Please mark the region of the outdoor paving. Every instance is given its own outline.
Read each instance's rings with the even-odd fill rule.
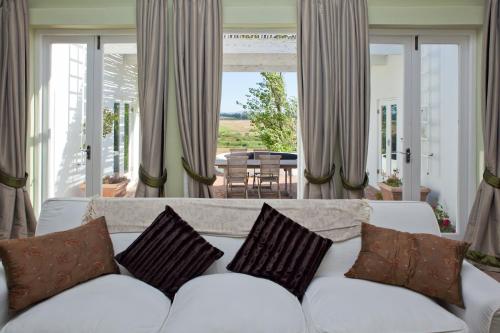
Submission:
[[[292,183],[290,188],[289,186],[289,193],[285,192],[284,172],[282,172],[280,176],[280,180],[281,196],[282,199],[295,199],[297,196],[297,181],[296,176],[292,176]],[[222,174],[218,174],[217,179],[213,186],[215,198],[225,198],[224,178]],[[257,187],[253,188],[252,184],[253,182],[253,177],[249,176],[248,193],[248,198],[259,198],[258,193]],[[243,190],[238,188],[234,190],[231,194],[229,198],[245,198]],[[271,194],[268,190],[262,190],[262,198],[278,198],[276,193]],[[276,191],[276,186],[273,186],[273,190]]]

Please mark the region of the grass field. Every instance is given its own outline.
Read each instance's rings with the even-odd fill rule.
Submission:
[[[264,146],[256,134],[251,131],[252,126],[250,120],[231,120],[228,119],[224,120],[220,120],[219,128],[218,143],[217,153],[223,153],[228,151],[232,148],[245,148],[249,149],[260,148],[264,148]]]

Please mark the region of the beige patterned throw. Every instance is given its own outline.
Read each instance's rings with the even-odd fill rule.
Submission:
[[[260,212],[263,203],[265,202],[283,214],[305,227],[335,242],[343,241],[360,235],[360,227],[362,222],[369,223],[371,208],[366,200],[271,200],[219,199],[171,198],[121,198],[117,199],[95,198],[90,201],[83,219],[84,223],[101,216],[105,216],[110,233],[143,232],[167,205],[171,206],[175,211],[197,231],[201,234],[234,237],[246,237]]]

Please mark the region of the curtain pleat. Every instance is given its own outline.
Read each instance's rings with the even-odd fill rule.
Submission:
[[[342,197],[351,199],[362,198],[364,194],[364,187],[367,183],[366,172],[369,130],[370,100],[370,81],[368,20],[367,5],[365,0],[342,0],[337,2],[337,10],[338,14],[335,40],[338,45],[335,63],[337,67],[336,79],[341,90],[337,100],[339,119],[339,141],[341,164],[339,172],[343,186]]]
[[[137,42],[138,64],[138,80],[141,138],[141,148],[139,181],[136,192],[136,197],[156,197],[163,196],[166,177],[166,171],[164,165],[165,112],[167,106],[168,76],[168,29],[167,25],[168,19],[168,0],[137,0]]]
[[[29,24],[27,0],[2,0],[0,4],[0,170],[2,174],[0,178],[0,239],[16,238],[33,236],[36,226],[36,221],[28,194],[25,189],[26,169],[26,141],[28,117],[28,66]],[[21,181],[22,185],[12,187],[11,180],[18,180],[13,183]]]
[[[221,97],[222,75],[222,39],[223,29],[221,0],[174,0],[173,6],[174,34],[173,42],[177,108],[185,168],[189,171],[188,189],[190,197],[213,197],[213,192],[210,184],[215,174],[214,166],[216,153]]]
[[[471,211],[465,236],[465,240],[471,243],[471,250],[474,254],[468,256],[486,269],[500,271],[500,229],[500,188],[496,187],[491,178],[499,180],[500,176],[500,4],[499,0],[487,0],[485,19],[483,29],[483,64],[482,115],[485,165],[487,171],[485,178],[480,185]],[[490,263],[496,263],[497,267],[492,267]]]
[[[367,5],[365,0],[298,0],[298,81],[301,130],[304,153],[305,175],[307,179],[304,190],[304,198],[335,198],[334,168],[335,154],[339,152],[346,185],[357,187],[364,182],[368,143],[369,115],[369,55]],[[360,197],[361,190],[344,190],[345,197]]]

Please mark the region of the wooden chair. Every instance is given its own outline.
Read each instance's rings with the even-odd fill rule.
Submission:
[[[227,159],[227,166],[225,175],[225,179],[226,199],[229,195],[229,192],[232,192],[233,188],[243,187],[245,196],[245,198],[248,198],[248,177],[247,166],[248,156],[229,156]]]
[[[258,149],[254,149],[254,158],[255,160],[259,160],[261,156],[269,156],[270,154],[270,152],[266,149],[265,148],[261,149],[260,148]],[[256,188],[256,179],[260,172],[256,170],[258,169],[254,167],[252,176],[253,178],[253,183],[252,188]]]
[[[272,194],[272,186],[274,181],[277,186],[277,195],[281,200],[281,193],[279,180],[280,176],[280,165],[281,155],[260,155],[260,173],[261,174],[257,175],[258,181],[258,190],[259,198],[261,198],[261,189],[263,188],[262,184],[269,182],[269,189]]]
[[[231,148],[230,151],[230,155],[228,156],[248,156],[247,151],[248,153],[247,148]]]

